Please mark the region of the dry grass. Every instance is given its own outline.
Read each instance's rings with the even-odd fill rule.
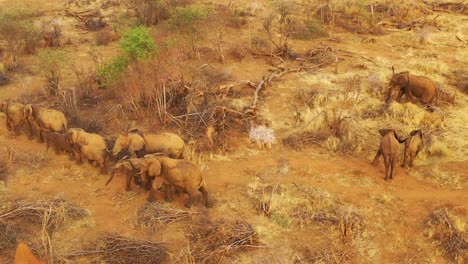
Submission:
[[[169,206],[156,203],[146,203],[138,210],[135,225],[140,228],[148,228],[154,231],[158,230],[162,227],[176,222],[190,220],[194,212],[183,210],[175,209]]]
[[[436,241],[437,243],[444,252],[457,263],[464,263],[468,258],[468,227],[466,219],[459,218],[445,208],[441,208],[433,211],[426,220],[426,231],[428,236]]]
[[[47,232],[51,232],[63,224],[70,219],[75,219],[88,215],[87,211],[73,203],[67,201],[61,198],[58,197],[47,200],[41,200],[33,202],[22,201],[16,202],[11,205],[9,210],[0,213],[0,220],[4,220],[21,218],[25,218],[40,223],[45,228]]]
[[[0,254],[6,254],[6,251],[9,251],[14,250],[17,245],[17,238],[19,234],[18,235],[19,232],[15,226],[9,223],[4,221],[0,221]]]
[[[411,173],[420,179],[436,183],[442,188],[446,188],[461,189],[462,180],[460,175],[455,174],[448,171],[444,169],[440,169],[438,164],[436,163],[430,165],[416,169],[416,171]]]
[[[191,226],[188,234],[190,251],[194,263],[218,263],[222,262],[223,257],[227,257],[246,249],[258,247],[259,243],[257,239],[257,233],[252,225],[245,221],[228,221],[220,220],[215,222],[205,219],[198,223]]]
[[[52,242],[52,236],[54,231],[59,227],[64,225],[69,220],[83,217],[89,213],[86,210],[76,205],[61,198],[56,197],[48,200],[41,200],[33,202],[21,201],[16,201],[9,204],[8,209],[0,213],[0,221],[10,221],[22,219],[28,220],[38,224],[41,228],[40,235],[40,244],[37,246],[43,258],[48,260],[49,263],[53,263],[56,258],[55,253],[55,249]]]
[[[353,255],[349,251],[337,248],[336,245],[332,245],[330,248],[322,249],[312,249],[308,248],[301,259],[298,259],[296,262],[297,264],[302,263],[320,263],[335,264],[348,263],[352,263],[352,259]]]
[[[90,245],[88,250],[83,250],[65,254],[61,257],[70,260],[74,258],[80,258],[80,262],[82,257],[98,256],[99,260],[94,260],[101,264],[102,260],[106,263],[124,264],[143,263],[155,264],[164,263],[168,257],[168,253],[162,242],[155,242],[127,237],[117,234],[111,233],[113,234],[103,234],[100,238]]]
[[[342,202],[336,197],[327,192],[295,185],[280,185],[279,183],[271,184],[257,181],[249,185],[248,195],[252,200],[257,211],[264,215],[269,217],[272,221],[285,228],[289,228],[293,226],[301,228],[306,228],[317,223],[326,224],[330,224],[338,230],[343,241],[347,241],[363,231],[365,224],[362,214],[355,208]]]

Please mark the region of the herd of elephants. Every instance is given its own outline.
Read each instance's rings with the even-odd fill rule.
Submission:
[[[99,134],[87,132],[80,128],[68,128],[68,123],[64,114],[58,110],[45,108],[38,105],[26,104],[10,101],[0,101],[0,109],[6,116],[6,125],[8,130],[18,134],[21,128],[25,127],[31,140],[35,134],[39,141],[55,148],[56,153],[69,153],[70,157],[80,163],[85,159],[95,166],[100,167],[101,173],[106,174],[108,163],[113,162],[111,175],[106,185],[111,181],[116,174],[126,174],[126,191],[130,190],[131,181],[151,191],[148,200],[155,200],[155,193],[164,186],[165,200],[171,202],[175,191],[180,191],[187,193],[189,197],[185,204],[186,207],[191,207],[199,192],[202,193],[206,207],[211,207],[212,203],[207,192],[206,183],[201,171],[197,165],[184,159],[185,144],[182,138],[177,134],[165,132],[157,134],[144,133],[135,128],[129,129],[114,140],[106,139]],[[394,168],[398,162],[399,152],[399,144],[404,142],[404,157],[403,166],[412,166],[414,159],[423,146],[423,136],[421,130],[413,130],[407,138],[401,139],[393,128],[378,130],[382,137],[379,149],[372,163],[377,166],[379,157],[383,156],[386,170],[385,175],[385,180],[393,178]],[[389,86],[387,103],[392,99],[394,91],[398,91],[397,102],[405,95],[412,103],[417,101],[426,106],[434,106],[438,97],[438,90],[435,82],[426,77],[414,75],[407,72],[393,74]]]

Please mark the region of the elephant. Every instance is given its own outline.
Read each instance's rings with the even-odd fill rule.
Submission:
[[[20,103],[13,102],[7,101],[0,101],[0,112],[3,112],[6,116],[6,124],[7,130],[12,131],[14,131],[15,135],[19,135],[19,130],[23,125],[25,120],[24,117],[24,105]]]
[[[164,155],[157,155],[152,154],[148,155],[145,155],[145,158],[154,158],[160,162],[161,166],[161,174],[154,179],[148,200],[150,201],[154,201],[156,192],[164,185],[165,189],[165,200],[170,203],[173,199],[173,189],[174,187],[187,193],[189,197],[185,204],[187,208],[191,207],[199,191],[202,193],[205,201],[205,207],[210,208],[212,205],[206,186],[206,181],[198,166],[191,162],[180,159],[174,159]]]
[[[413,103],[415,103],[417,99],[421,104],[428,106],[434,106],[438,98],[438,93],[437,84],[431,79],[427,77],[414,75],[406,71],[395,74],[393,69],[393,75],[390,82],[386,102],[387,104],[391,101],[394,91],[398,90],[398,95],[395,101],[399,102],[404,94],[406,94],[407,98]]]
[[[379,132],[382,137],[379,148],[372,162],[372,165],[377,166],[380,155],[382,155],[384,159],[385,168],[386,168],[385,176],[385,180],[393,179],[395,164],[399,163],[398,162],[399,148],[399,144],[404,142],[399,138],[394,129],[380,129]]]
[[[139,185],[148,189],[150,188],[152,179],[151,180],[151,176],[160,175],[161,171],[161,166],[158,160],[145,159],[141,158],[129,158],[127,157],[123,159],[118,161],[112,171],[109,180],[105,183],[106,187],[112,180],[117,173],[122,173],[126,175],[126,186],[125,190],[130,192],[131,179],[133,178],[135,184]]]
[[[66,136],[66,134],[57,132],[48,131],[44,133],[43,137],[44,136],[46,143],[46,147],[47,151],[52,145],[54,147],[56,155],[57,154],[71,152],[71,149],[68,143]]]
[[[114,157],[118,156],[123,151],[127,151],[132,158],[142,157],[146,154],[159,152],[167,154],[170,158],[182,158],[185,147],[184,141],[177,134],[165,132],[158,134],[144,134],[137,130],[133,130],[118,136],[115,142],[112,152]]]
[[[67,130],[67,126],[68,122],[63,113],[57,110],[44,108],[37,105],[29,104],[24,107],[24,117],[28,122],[30,138],[32,138],[32,127],[34,127],[38,134],[40,143],[44,141],[43,137],[42,132],[49,131],[65,133]]]
[[[67,130],[66,137],[67,141],[70,147],[71,147],[72,155],[76,159],[78,164],[81,163],[83,158],[94,162],[98,164],[101,169],[101,173],[105,174],[107,170],[107,165],[106,165],[109,155],[104,138],[101,135],[93,133],[89,133],[84,130],[80,128],[71,128]]]
[[[410,134],[410,136],[403,140],[405,144],[404,155],[404,160],[402,165],[405,169],[408,165],[413,168],[413,163],[414,159],[422,149],[424,144],[422,131],[420,130],[413,130]]]

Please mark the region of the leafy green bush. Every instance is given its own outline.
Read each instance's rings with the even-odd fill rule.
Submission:
[[[132,60],[146,60],[156,55],[158,48],[151,36],[149,34],[149,29],[143,26],[139,26],[132,29],[125,33],[124,34],[120,42],[120,47],[128,56]]]
[[[110,59],[109,61],[98,67],[97,75],[97,79],[99,84],[101,88],[105,88],[110,87],[116,84],[120,80],[127,69],[129,65],[129,61],[127,57],[123,56],[117,56]]]
[[[189,6],[185,7],[180,7],[176,8],[172,17],[170,21],[170,24],[179,29],[189,28],[193,28],[196,26],[195,24],[208,16],[208,14],[207,10],[201,7],[197,6]]]

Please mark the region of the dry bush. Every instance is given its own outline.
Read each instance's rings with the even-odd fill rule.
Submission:
[[[9,147],[4,147],[0,155],[0,181],[4,181],[6,185],[10,171],[10,169],[12,165],[15,160],[15,153],[13,149]]]
[[[453,78],[455,81],[455,85],[459,90],[465,94],[468,94],[468,70],[457,70],[452,73]]]
[[[194,212],[183,210],[175,209],[167,205],[156,203],[146,203],[138,210],[136,218],[135,225],[140,228],[148,228],[154,231],[158,230],[162,226],[166,226],[166,225],[181,221],[190,220]]]
[[[238,252],[242,252],[249,248],[253,248],[259,246],[259,242],[257,237],[257,233],[252,225],[245,221],[231,221],[223,220],[212,222],[206,219],[202,221],[190,226],[188,237],[191,255],[195,263],[220,263],[224,257],[228,257]]]
[[[327,224],[331,224],[340,234],[343,241],[347,241],[362,232],[365,225],[365,222],[360,212],[353,207],[345,204],[329,193],[315,189],[307,188],[296,185],[288,185],[270,184],[256,180],[253,184],[249,184],[248,195],[252,200],[257,211],[270,218],[272,221],[285,228],[295,225],[301,228],[305,228],[316,223]]]
[[[105,46],[115,39],[114,33],[113,35],[112,32],[107,30],[100,30],[102,31],[98,31],[95,36],[95,41],[96,45],[101,46]]]
[[[37,169],[42,168],[48,165],[49,161],[49,160],[46,154],[42,153],[29,153],[16,150],[18,149],[10,148],[9,151],[11,152],[10,155],[11,165],[17,167],[25,167],[29,169]]]
[[[353,263],[352,261],[353,255],[348,250],[344,249],[336,248],[336,245],[332,245],[330,248],[320,249],[313,249],[309,248],[302,254],[302,258],[296,262],[296,264],[309,263],[321,263],[334,264],[349,263]]]
[[[181,6],[185,6],[191,4],[192,0],[163,0],[159,1],[147,0],[128,0],[128,5],[136,14],[140,23],[145,25],[150,26],[158,24],[164,20],[169,19],[171,14],[172,9]]]
[[[319,144],[327,140],[330,136],[331,135],[329,131],[300,131],[302,132],[295,133],[283,138],[282,143],[286,146],[292,149],[297,150],[301,150],[305,147],[312,144]]]
[[[71,219],[75,220],[85,216],[89,213],[84,209],[76,205],[61,198],[56,197],[48,200],[41,200],[33,202],[21,201],[17,201],[10,204],[9,209],[0,213],[0,221],[7,220],[26,219],[38,224],[41,228],[40,239],[41,239],[41,243],[38,247],[45,259],[47,259],[49,263],[53,263],[56,257],[52,243],[52,235],[55,230]]]
[[[13,204],[11,209],[5,212],[0,212],[0,220],[7,220],[11,219],[24,218],[41,223],[41,226],[45,227],[46,231],[52,233],[57,228],[70,219],[75,219],[86,216],[88,214],[86,210],[76,205],[61,198],[56,197],[48,200],[40,200],[33,202],[20,201]]]
[[[458,217],[445,208],[441,208],[433,211],[428,217],[425,222],[427,235],[431,238],[434,239],[444,252],[457,263],[464,263],[468,258],[468,228],[466,219],[463,219]]]
[[[336,52],[331,47],[327,46],[323,46],[317,49],[308,51],[304,57],[303,59],[304,59],[311,62],[323,67],[329,65],[336,64],[338,60]]]
[[[169,255],[166,248],[163,244],[163,242],[156,242],[126,237],[116,233],[107,233],[100,236],[100,238],[87,247],[88,249],[81,250],[65,254],[61,257],[69,261],[75,258],[94,256],[98,257],[100,259],[95,261],[109,263],[122,264],[145,263],[154,264],[165,263]]]
[[[4,50],[1,63],[3,64],[6,70],[16,70],[19,66],[19,56],[24,53],[34,54],[36,52],[37,44],[41,37],[41,33],[34,23],[34,18],[36,15],[33,11],[22,8],[6,8],[1,10],[0,11],[0,37],[5,43],[5,50]]]
[[[60,47],[61,45],[62,31],[60,23],[56,20],[50,20],[52,21],[44,22],[42,25],[42,38],[43,36],[44,43],[43,47]]]
[[[287,1],[282,0],[274,2],[274,9],[275,13],[271,13],[267,15],[262,18],[262,27],[263,31],[267,37],[269,42],[274,46],[275,50],[270,53],[274,53],[280,56],[286,56],[290,55],[292,51],[290,45],[290,39],[294,31],[294,27],[296,26],[296,21],[293,17],[296,10],[296,4]]]
[[[19,235],[19,232],[17,228],[13,225],[9,223],[4,221],[0,221],[0,254],[4,255],[5,253],[6,255],[8,251],[12,251],[16,248],[17,244],[17,239]]]
[[[436,163],[418,169],[414,172],[413,172],[418,179],[420,179],[436,183],[443,188],[449,188],[460,189],[462,182],[461,176],[450,172],[445,169],[440,169],[439,165]]]

